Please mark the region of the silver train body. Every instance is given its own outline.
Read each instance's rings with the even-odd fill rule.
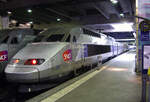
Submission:
[[[13,57],[11,61],[7,66],[5,70],[6,77],[8,81],[12,82],[21,83],[36,83],[43,82],[59,78],[73,72],[75,73],[77,69],[81,68],[83,66],[89,66],[95,63],[100,64],[101,64],[102,60],[104,60],[117,55],[127,50],[128,49],[124,45],[117,42],[112,38],[103,34],[97,32],[91,31],[87,29],[79,27],[71,28],[67,29],[62,27],[63,28],[59,28],[51,29],[47,30],[45,34],[41,34],[37,40],[35,40],[35,43],[31,43],[26,46],[22,49]]]
[[[4,30],[1,30],[0,33],[0,76],[2,76],[4,72],[4,69],[12,57],[22,48],[28,43],[33,41],[33,40],[36,36],[34,35],[34,31],[31,29],[8,29]]]

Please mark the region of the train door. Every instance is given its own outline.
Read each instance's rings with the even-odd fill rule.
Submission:
[[[113,41],[112,40],[111,48],[112,56],[115,56],[115,50]]]
[[[72,48],[71,46],[72,52],[73,61],[76,61],[77,51],[77,50],[76,37],[73,35],[71,38],[71,44]]]
[[[74,65],[73,69],[74,67],[74,72],[77,68],[81,67],[82,61],[82,52],[80,48],[81,46],[78,42],[77,44],[77,39],[75,35],[72,35],[71,38],[71,43],[72,49],[71,47],[72,51],[72,59],[74,63],[73,67]]]
[[[114,55],[117,55],[118,54],[117,49],[117,43],[115,42],[113,43]]]
[[[117,49],[116,47],[117,51],[117,56],[119,54],[119,50],[118,46],[119,48],[118,42],[116,45]]]

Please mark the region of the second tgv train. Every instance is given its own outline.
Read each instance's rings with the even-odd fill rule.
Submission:
[[[24,29],[17,28],[15,29],[10,29],[0,30],[0,77],[3,76],[4,70],[6,66],[12,57],[22,48],[28,43],[33,41],[37,35],[36,34],[35,30],[26,28]]]
[[[102,61],[111,57],[119,54],[127,50],[127,47],[120,43],[116,42],[115,41],[112,37],[81,27],[69,28],[62,27],[58,28],[53,28],[46,31],[42,34],[42,33],[35,39],[34,43],[31,43],[22,49],[15,55],[7,66],[5,70],[6,77],[8,81],[12,82],[23,83],[35,83],[44,82],[49,80],[56,79],[69,74],[72,72],[76,73],[77,69],[81,68],[83,66],[91,66],[91,65],[96,63],[99,65]]]

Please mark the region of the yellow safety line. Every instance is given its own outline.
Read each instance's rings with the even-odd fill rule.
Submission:
[[[97,70],[91,73],[77,81],[63,89],[59,91],[45,99],[40,102],[55,102],[59,99],[63,97],[63,96],[67,94],[73,90],[78,87],[82,84],[86,82],[86,81],[90,79],[100,72],[107,68],[109,66],[105,66],[103,67],[99,70]]]

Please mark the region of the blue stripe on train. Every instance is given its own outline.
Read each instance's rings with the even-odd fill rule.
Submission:
[[[88,49],[87,44],[84,44],[84,57],[88,57]]]

